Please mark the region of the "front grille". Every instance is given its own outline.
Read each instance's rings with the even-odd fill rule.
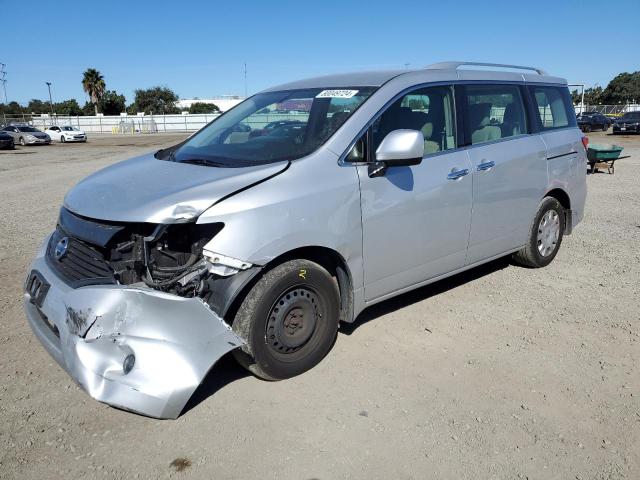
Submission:
[[[52,236],[48,246],[46,258],[49,265],[54,270],[70,285],[74,287],[96,284],[112,284],[116,283],[114,275],[103,255],[97,248],[68,235],[59,226]],[[63,239],[66,239],[66,248],[57,248]]]

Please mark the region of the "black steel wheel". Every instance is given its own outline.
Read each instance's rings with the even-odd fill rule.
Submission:
[[[307,260],[292,260],[277,266],[263,275],[245,297],[234,319],[232,328],[247,344],[234,352],[234,357],[246,368],[258,377],[268,380],[277,380],[289,378],[305,372],[320,362],[330,350],[336,338],[339,314],[340,297],[336,282],[330,274],[320,265]]]

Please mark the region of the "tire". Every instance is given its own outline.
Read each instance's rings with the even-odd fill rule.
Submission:
[[[603,132],[606,132],[608,130],[608,126],[605,122],[605,124],[603,124],[602,129]]]
[[[533,268],[540,268],[549,265],[555,257],[560,247],[563,238],[565,223],[565,210],[556,198],[550,197],[545,197],[540,205],[530,228],[528,243],[519,251],[513,255],[515,262],[523,266]]]
[[[591,132],[591,125],[584,125],[583,130],[584,133],[588,133]]]
[[[290,378],[309,370],[320,362],[331,349],[337,335],[340,299],[337,284],[329,273],[320,265],[307,260],[292,260],[277,266],[265,274],[253,287],[244,299],[235,316],[232,328],[247,344],[233,351],[233,355],[240,364],[259,378],[272,381]]]
[[[65,143],[65,139],[64,136],[61,136],[60,138],[60,142],[63,143]]]
[[[25,141],[23,137],[20,137],[19,140],[19,142],[21,146],[25,146],[26,145]]]

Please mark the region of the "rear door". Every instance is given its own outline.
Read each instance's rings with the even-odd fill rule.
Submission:
[[[545,85],[533,85],[528,87],[534,106],[534,118],[538,125],[540,136],[546,145],[549,188],[560,188],[570,196],[572,209],[575,209],[573,222],[577,223],[582,217],[582,209],[586,196],[586,157],[582,141],[583,133],[577,128],[573,107],[567,86]]]
[[[362,163],[357,167],[361,189],[365,298],[370,301],[462,267],[465,260],[472,206],[472,189],[469,160],[465,150],[457,148],[456,137],[454,98],[452,85],[417,89],[402,96],[392,103],[374,123],[365,136],[367,148],[363,148],[364,139],[357,143],[355,149],[370,160],[374,160],[377,146],[390,131],[401,129],[421,130],[425,139],[425,155],[420,165],[408,167],[391,167],[382,176],[370,176],[369,165]]]
[[[540,137],[531,133],[526,107],[524,87],[516,84],[470,84],[463,87],[460,97],[465,122],[465,132],[473,178],[473,208],[466,265],[470,264],[511,251],[525,244],[531,222],[547,185],[546,154],[545,146]]]

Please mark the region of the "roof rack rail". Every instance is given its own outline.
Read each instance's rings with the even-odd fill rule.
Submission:
[[[540,68],[535,67],[512,65],[492,63],[474,62],[452,61],[448,62],[442,62],[431,64],[423,68],[426,69],[450,69],[457,70],[461,66],[475,66],[496,67],[534,71],[540,75],[547,75],[546,71]]]

